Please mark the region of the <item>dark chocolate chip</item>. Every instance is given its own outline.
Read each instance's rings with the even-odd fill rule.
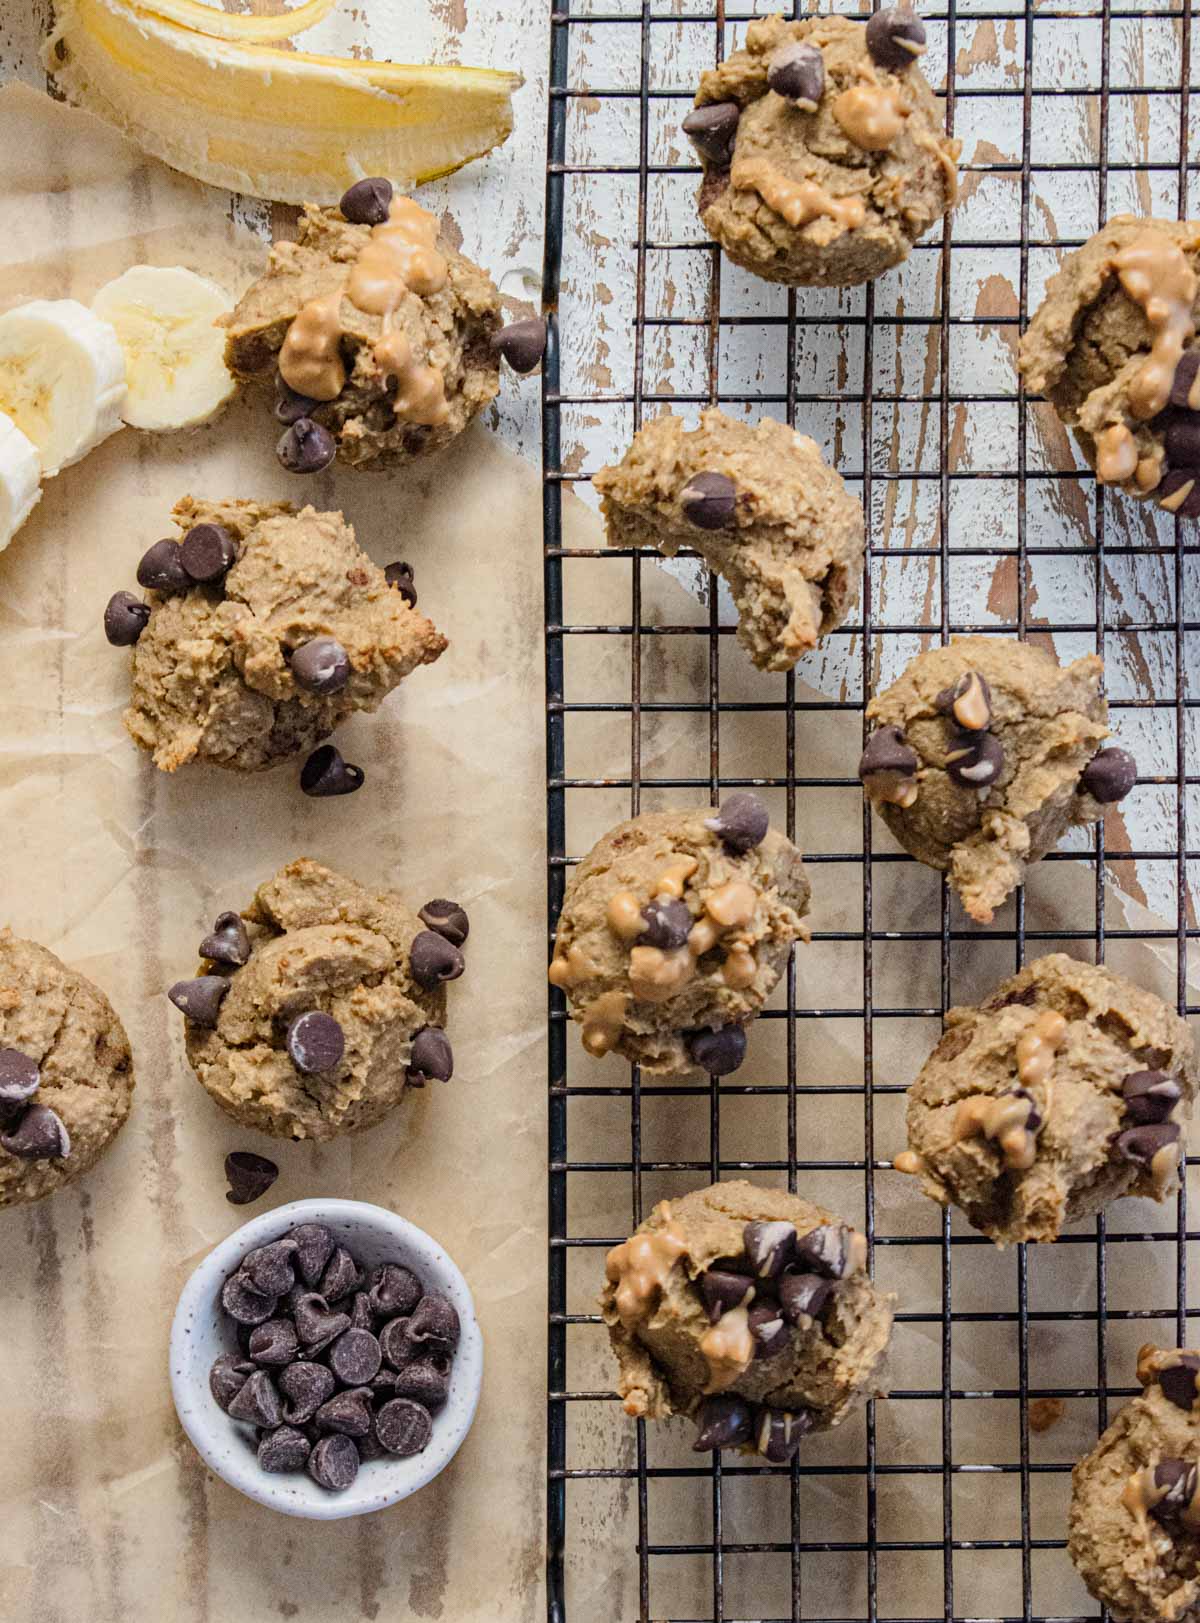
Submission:
[[[1176,367],[1170,394],[1170,403],[1179,408],[1195,410],[1200,406],[1200,391],[1195,402],[1190,398],[1196,385],[1197,372],[1200,371],[1200,350],[1190,349],[1184,351]]]
[[[530,373],[542,362],[547,342],[547,324],[542,318],[528,318],[508,324],[491,338],[492,351],[502,357],[514,371],[522,375]]]
[[[1196,1492],[1197,1480],[1197,1465],[1177,1458],[1168,1458],[1158,1461],[1154,1468],[1153,1477],[1154,1486],[1162,1491],[1162,1496],[1156,1504],[1148,1507],[1149,1513],[1162,1523],[1169,1523],[1188,1507]]]
[[[103,626],[107,641],[113,646],[128,647],[137,643],[150,617],[151,608],[128,591],[118,591],[111,596],[104,611]]]
[[[316,400],[305,396],[292,389],[283,378],[278,372],[275,379],[276,399],[274,410],[277,421],[289,427],[301,418],[308,417],[321,404]]]
[[[1003,748],[996,736],[986,732],[957,732],[949,742],[946,757],[946,771],[951,780],[960,787],[970,789],[988,788],[998,779],[1004,767],[1005,757]]]
[[[290,1291],[295,1283],[295,1257],[298,1245],[290,1235],[250,1251],[243,1259],[241,1269],[253,1289],[264,1295],[281,1296]]]
[[[301,417],[288,427],[277,443],[276,450],[277,459],[286,471],[301,475],[313,474],[326,468],[336,457],[337,443],[332,433],[309,417]]]
[[[910,778],[915,776],[919,763],[916,751],[909,746],[901,729],[894,725],[886,725],[875,730],[869,737],[857,769],[859,778],[866,784],[871,777],[883,774],[897,778]]]
[[[825,89],[825,71],[822,53],[818,47],[805,42],[795,42],[780,47],[773,52],[768,60],[767,82],[769,89],[795,103],[801,111],[815,112]]]
[[[1121,1085],[1125,1102],[1125,1112],[1136,1124],[1143,1125],[1165,1122],[1182,1097],[1182,1089],[1175,1078],[1160,1070],[1143,1070],[1128,1074]]]
[[[758,1418],[756,1444],[758,1452],[769,1462],[780,1464],[790,1461],[797,1451],[802,1438],[813,1429],[813,1416],[809,1410],[788,1411],[768,1408],[763,1410]]]
[[[226,1280],[221,1290],[221,1302],[226,1313],[239,1325],[256,1326],[272,1318],[277,1305],[277,1299],[256,1290],[240,1269]]]
[[[420,1281],[410,1270],[400,1264],[382,1264],[372,1272],[369,1295],[373,1311],[382,1318],[410,1314],[416,1306],[423,1293]]]
[[[282,1366],[291,1363],[298,1353],[298,1340],[294,1326],[291,1321],[283,1319],[272,1319],[254,1328],[250,1336],[249,1345],[250,1357],[257,1363],[270,1366]]]
[[[726,1075],[738,1069],[745,1057],[747,1042],[745,1029],[737,1025],[728,1025],[714,1031],[702,1030],[685,1033],[685,1047],[694,1064],[712,1075]]]
[[[754,1355],[755,1359],[775,1356],[790,1344],[790,1331],[778,1304],[756,1303],[749,1309],[748,1317],[751,1334],[757,1344]]]
[[[326,1301],[332,1303],[359,1289],[363,1282],[363,1275],[353,1257],[345,1247],[337,1246],[323,1273],[319,1289]]]
[[[850,1232],[842,1225],[830,1224],[820,1226],[797,1238],[795,1246],[795,1258],[797,1266],[832,1279],[840,1279],[848,1272],[850,1260]]]
[[[769,827],[769,812],[759,797],[750,792],[742,792],[730,796],[722,802],[715,816],[705,820],[705,827],[716,833],[724,846],[733,853],[741,855],[758,846],[765,837]]]
[[[387,1451],[371,1431],[364,1437],[355,1440],[355,1445],[357,1449],[362,1463],[380,1460],[388,1457]]]
[[[363,1289],[354,1294],[349,1310],[352,1328],[374,1332],[376,1317],[369,1294]]]
[[[351,673],[349,656],[341,643],[331,636],[314,637],[296,649],[290,660],[291,673],[298,686],[307,692],[324,696],[341,691],[348,683]]]
[[[364,1436],[371,1428],[370,1388],[354,1388],[337,1393],[320,1406],[315,1415],[315,1424],[324,1431],[335,1432],[347,1436]]]
[[[1119,747],[1111,746],[1098,752],[1084,769],[1080,780],[1082,790],[1102,805],[1117,802],[1128,794],[1134,785],[1137,775],[1137,766],[1132,756]]]
[[[282,1407],[279,1396],[271,1377],[265,1370],[259,1370],[250,1376],[230,1403],[227,1411],[231,1418],[257,1426],[272,1428],[280,1424],[282,1419]]]
[[[183,593],[191,588],[193,581],[185,567],[180,544],[170,537],[156,542],[144,553],[137,566],[136,579],[142,587],[166,594]]]
[[[441,934],[432,930],[423,930],[416,935],[410,949],[410,967],[412,975],[420,986],[431,989],[441,983],[459,978],[465,970],[465,960],[460,950]]]
[[[448,1394],[450,1379],[449,1364],[431,1359],[418,1359],[404,1365],[393,1373],[388,1371],[388,1386],[395,1396],[412,1399],[431,1412],[443,1407]]]
[[[1120,1158],[1145,1168],[1149,1168],[1153,1160],[1161,1151],[1178,1142],[1181,1135],[1180,1125],[1173,1122],[1162,1122],[1138,1126],[1124,1130],[1116,1137],[1116,1148]]]
[[[737,491],[733,481],[723,474],[713,471],[702,471],[687,482],[680,495],[680,502],[684,518],[696,527],[709,531],[727,528],[735,515]]]
[[[818,1318],[824,1309],[833,1290],[833,1280],[814,1273],[787,1273],[779,1281],[779,1293],[781,1310],[788,1323],[795,1325]]]
[[[740,105],[732,101],[706,104],[695,109],[684,118],[682,128],[703,160],[719,168],[727,168],[731,162],[734,143],[741,115]]]
[[[414,1035],[407,1074],[410,1081],[428,1080],[449,1081],[453,1074],[453,1055],[451,1046],[442,1029],[434,1027],[426,1027]]]
[[[322,1224],[310,1223],[297,1226],[291,1231],[290,1238],[296,1242],[296,1263],[301,1279],[312,1288],[317,1285],[336,1246],[336,1240],[329,1228]]]
[[[308,1473],[318,1485],[333,1493],[345,1491],[353,1485],[359,1470],[360,1456],[353,1440],[349,1436],[335,1435],[322,1438],[313,1448],[307,1464]]]
[[[425,904],[419,911],[419,916],[426,925],[456,947],[461,947],[469,935],[469,918],[464,909],[456,902],[443,898],[435,898]]]
[[[55,1111],[43,1105],[34,1103],[28,1106],[9,1129],[0,1135],[0,1147],[9,1154],[23,1160],[39,1160],[66,1159],[71,1153],[71,1140],[66,1127]]]
[[[208,975],[175,983],[168,991],[169,1000],[194,1024],[207,1027],[216,1027],[221,1004],[229,989],[229,980],[222,976]]]
[[[338,205],[344,218],[350,223],[374,226],[383,224],[388,218],[393,195],[393,187],[388,179],[381,177],[367,177],[355,183],[345,191]]]
[[[1164,435],[1164,446],[1169,468],[1200,471],[1200,414],[1193,412],[1182,412],[1172,417],[1167,424]]]
[[[242,967],[247,963],[251,950],[249,937],[241,915],[232,911],[225,911],[218,916],[210,933],[202,940],[199,951],[202,958],[226,964],[233,967]]]
[[[868,52],[877,64],[892,71],[901,72],[909,68],[926,49],[926,31],[918,17],[906,5],[876,11],[866,24],[866,41]]]
[[[216,1359],[211,1368],[209,1378],[210,1392],[220,1408],[227,1411],[230,1404],[240,1391],[251,1374],[255,1373],[255,1365],[234,1354],[223,1354]]]
[[[750,1442],[754,1434],[754,1409],[746,1400],[735,1395],[722,1395],[705,1398],[697,1414],[698,1431],[692,1446],[695,1452],[705,1452],[741,1446]]]
[[[698,1277],[697,1286],[708,1313],[710,1322],[715,1323],[722,1314],[739,1306],[754,1290],[747,1275],[729,1272],[716,1268],[710,1268]]]
[[[961,731],[969,733],[986,729],[990,724],[992,717],[991,689],[986,680],[975,670],[967,670],[952,684],[938,693],[934,701],[936,710],[943,715],[950,716]],[[961,721],[955,708],[963,699],[968,701],[967,709],[969,714],[982,710],[984,719],[977,724]]]
[[[407,1330],[408,1319],[399,1317],[389,1321],[380,1331],[379,1338],[383,1357],[394,1369],[414,1360],[416,1349],[409,1341]]]
[[[329,1364],[337,1378],[348,1386],[360,1387],[368,1383],[379,1370],[382,1358],[379,1342],[369,1329],[352,1327],[332,1344],[329,1353]]]
[[[286,1401],[283,1418],[290,1424],[301,1425],[311,1421],[319,1408],[335,1392],[336,1382],[332,1371],[321,1364],[310,1362],[296,1362],[283,1369],[278,1377],[278,1385]]]
[[[426,1447],[432,1434],[432,1421],[427,1409],[413,1399],[401,1397],[391,1400],[382,1406],[375,1420],[375,1437],[389,1453],[402,1457],[410,1457],[419,1453]]]
[[[258,1463],[261,1469],[269,1473],[283,1473],[302,1470],[307,1463],[311,1452],[311,1445],[303,1433],[286,1425],[281,1425],[265,1434],[259,1441],[257,1455]]]
[[[223,526],[210,523],[202,523],[191,528],[184,536],[180,546],[180,555],[183,566],[191,580],[203,584],[213,584],[223,579],[237,559],[237,547],[233,538]]]
[[[0,1049],[0,1112],[7,1112],[24,1106],[36,1093],[40,1084],[40,1068],[32,1058],[16,1048],[8,1047]]]
[[[411,1315],[403,1321],[410,1340],[421,1352],[452,1353],[458,1346],[461,1330],[459,1317],[452,1303],[440,1293],[431,1292],[423,1296]]]
[[[300,1342],[310,1348],[319,1342],[329,1343],[349,1328],[351,1322],[348,1314],[341,1312],[331,1312],[325,1298],[317,1292],[309,1292],[297,1301],[294,1314],[296,1328]]]
[[[1186,469],[1172,469],[1164,477],[1154,492],[1159,506],[1179,517],[1194,518],[1200,515],[1200,470]]]
[[[225,1198],[232,1204],[239,1205],[249,1204],[260,1198],[275,1182],[279,1174],[279,1167],[269,1159],[250,1152],[232,1152],[225,1157],[224,1168],[226,1178],[230,1185]]]
[[[771,1221],[754,1221],[745,1225],[743,1232],[743,1243],[746,1257],[755,1276],[764,1279],[777,1277],[793,1259],[797,1231],[793,1223],[783,1220]]]
[[[418,601],[414,581],[414,575],[411,566],[404,562],[396,562],[386,566],[384,573],[387,584],[397,589],[410,607],[415,607]]]
[[[1200,1373],[1200,1359],[1195,1354],[1183,1353],[1178,1358],[1175,1364],[1160,1371],[1156,1377],[1165,1397],[1174,1405],[1185,1411],[1191,1410],[1196,1399],[1197,1387],[1197,1378]]]
[[[333,1017],[320,1011],[308,1011],[292,1021],[287,1030],[286,1047],[293,1064],[303,1074],[322,1074],[337,1067],[345,1055],[345,1038],[343,1028]]]
[[[666,951],[682,947],[686,942],[694,921],[687,905],[678,899],[655,898],[640,910],[645,927],[638,937],[638,943]]]
[[[335,746],[326,744],[317,748],[307,759],[301,771],[300,786],[305,794],[318,799],[351,794],[363,786],[364,774],[361,768],[345,761]]]

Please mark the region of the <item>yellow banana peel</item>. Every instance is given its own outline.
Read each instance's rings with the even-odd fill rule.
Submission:
[[[279,15],[251,15],[227,13],[197,0],[131,0],[136,11],[175,22],[203,35],[247,43],[265,43],[288,38],[315,25],[333,10],[339,0],[309,0],[292,10]]]

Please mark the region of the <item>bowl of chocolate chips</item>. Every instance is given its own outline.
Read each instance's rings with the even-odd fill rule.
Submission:
[[[291,1203],[246,1223],[213,1250],[188,1279],[176,1310],[169,1347],[174,1403],[186,1434],[211,1469],[240,1492],[286,1514],[328,1520],[363,1514],[397,1503],[430,1482],[452,1459],[473,1423],[482,1379],[482,1341],[467,1283],[453,1261],[431,1237],[397,1214],[375,1205],[345,1200],[310,1200]]]

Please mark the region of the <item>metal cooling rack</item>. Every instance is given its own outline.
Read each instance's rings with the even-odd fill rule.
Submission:
[[[1079,906],[1092,922],[1071,930],[1027,927],[1023,892],[993,930],[970,927],[943,885],[927,930],[889,931],[883,867],[910,859],[871,846],[880,835],[863,805],[860,848],[811,855],[816,924],[829,887],[861,886],[861,928],[813,935],[861,951],[862,1006],[826,1011],[804,1005],[803,970],[788,969],[785,1003],[761,1018],[786,1021],[786,1074],[756,1075],[752,1063],[722,1084],[644,1087],[635,1068],[618,1084],[577,1053],[560,992],[549,992],[548,1615],[552,1623],[740,1620],[749,1567],[771,1562],[774,1618],[960,1618],[970,1603],[969,1559],[1003,1561],[1006,1618],[1046,1621],[1042,1567],[1066,1568],[1064,1521],[1038,1510],[1047,1475],[1063,1498],[1070,1459],[1044,1461],[1031,1443],[1031,1399],[1083,1400],[1099,1432],[1132,1369],[1109,1345],[1126,1320],[1156,1320],[1161,1339],[1187,1340],[1186,1190],[1152,1233],[1118,1231],[1111,1219],[1058,1242],[1095,1274],[1094,1306],[1071,1310],[1035,1305],[1024,1246],[1002,1296],[978,1311],[972,1272],[986,1265],[989,1243],[942,1218],[939,1233],[891,1234],[878,1222],[877,1178],[891,1163],[876,1147],[876,1106],[905,1089],[876,1058],[884,1022],[938,1018],[951,1001],[953,944],[990,935],[1013,968],[1047,939],[1098,960],[1122,938],[1148,940],[1175,958],[1179,1010],[1188,1013],[1186,951],[1196,931],[1187,879],[1200,851],[1188,848],[1188,730],[1197,700],[1185,657],[1197,543],[1170,521],[1129,515],[1080,470],[1039,464],[1023,392],[976,390],[950,359],[956,328],[1022,328],[1033,305],[1031,255],[1080,240],[1122,205],[1130,185],[1152,186],[1159,212],[1188,213],[1192,18],[1177,8],[1024,8],[927,11],[930,82],[944,64],[946,124],[953,134],[968,99],[985,96],[998,119],[1020,116],[1020,150],[992,163],[964,154],[964,173],[1007,177],[1019,189],[1018,232],[977,238],[952,216],[913,251],[936,259],[937,368],[920,389],[890,389],[877,367],[884,337],[921,317],[883,308],[872,286],[831,314],[804,315],[805,293],[787,293],[785,312],[747,314],[724,295],[718,251],[698,238],[654,236],[650,186],[677,172],[691,191],[698,173],[686,152],[675,165],[656,162],[652,132],[663,113],[682,120],[692,88],[660,82],[658,30],[704,30],[709,62],[732,50],[750,14],[697,0],[559,0],[552,8],[544,301],[550,320],[543,421],[548,879],[550,940],[575,852],[568,844],[569,811],[578,798],[618,789],[636,814],[645,791],[677,790],[684,804],[747,784],[779,792],[793,835],[798,794],[858,787],[849,753],[843,777],[806,777],[803,738],[809,710],[862,712],[894,640],[964,631],[1063,633],[1104,656],[1148,633],[1164,640],[1170,681],[1112,696],[1114,726],[1163,725],[1169,738],[1163,770],[1138,779],[1167,806],[1162,838],[1116,854],[1121,861],[1166,864],[1174,881],[1175,924],[1138,932],[1106,922],[1104,829],[1050,860],[1090,861],[1094,878]],[[579,1350],[605,1330],[570,1285],[576,1263],[598,1284],[605,1248],[625,1237],[653,1202],[644,1185],[667,1174],[691,1188],[721,1177],[766,1175],[792,1188],[829,1171],[859,1180],[873,1268],[894,1248],[934,1248],[937,1311],[900,1311],[897,1325],[929,1326],[937,1350],[927,1383],[893,1390],[891,1401],[928,1404],[925,1464],[884,1457],[876,1404],[844,1431],[857,1433],[850,1461],[759,1469],[680,1452],[662,1464],[652,1429],[625,1419],[612,1393],[578,1378],[604,1366]],[[722,701],[722,624],[715,581],[709,580],[707,624],[643,623],[643,586],[658,563],[621,550],[578,552],[563,547],[563,487],[582,488],[596,461],[564,456],[564,425],[578,408],[622,407],[632,428],[667,404],[688,413],[709,402],[770,412],[807,428],[809,415],[832,403],[861,417],[861,439],[842,445],[868,515],[867,564],[858,620],[840,629],[861,677],[861,692],[797,705],[792,674],[760,701]],[[631,387],[561,385],[568,316],[558,319],[574,200],[620,176],[636,182],[637,209],[607,224],[628,248],[636,278]],[[1038,484],[1078,478],[1088,501],[1095,618],[1030,612],[1030,571],[1042,561],[1079,552],[1045,531]],[[901,478],[933,485],[937,515],[903,556],[936,560],[937,588],[926,617],[881,615],[881,492]],[[1050,30],[1090,30],[1087,81],[1069,91],[1090,98],[1096,134],[1094,161],[1042,158],[1030,130],[1052,128],[1067,89],[1039,75],[1038,41]],[[954,259],[974,248],[1014,256],[1019,311],[982,318],[951,310]],[[629,614],[617,625],[565,621],[564,565],[582,557],[630,572]],[[950,449],[954,411],[1015,400],[1015,453],[993,469],[956,468]],[[651,716],[698,717],[707,731],[708,771],[663,779],[642,773],[642,724]],[[951,559],[1014,559],[1016,614],[965,623],[949,590]],[[723,338],[751,318],[786,349],[786,389],[722,388]],[[876,994],[881,944],[899,939],[938,944],[940,999],[909,1004]],[[664,1095],[708,1111],[708,1155],[683,1161],[644,1155],[644,1107]],[[623,163],[572,162],[572,103],[602,113],[616,101],[636,104],[636,145]],[[905,471],[880,456],[876,407],[920,403],[936,416],[936,467]],[[1174,1301],[1121,1308],[1109,1287],[1124,1246],[1152,1241],[1173,1249]],[[991,547],[954,530],[954,488],[969,479],[1000,479],[1016,515],[1013,544]],[[1016,1343],[1016,1382],[978,1392],[955,1378],[954,1336],[981,1322]],[[577,637],[628,644],[628,699],[568,695],[568,649]],[[680,315],[652,311],[647,294],[650,256],[701,254],[708,262],[707,310]],[[862,1080],[811,1081],[803,1066],[812,1023],[830,1015],[862,1023]],[[1078,1328],[1094,1355],[1095,1379],[1042,1386],[1030,1374],[1030,1335],[1048,1325]],[[803,1109],[847,1096],[861,1103],[863,1155],[835,1160],[807,1158]],[[862,363],[840,389],[800,390],[796,362],[804,341],[830,320],[852,338]],[[646,354],[664,327],[706,346],[707,384],[691,393],[645,387]],[[571,731],[603,715],[627,718],[630,750],[617,775],[567,776]],[[771,775],[747,777],[723,771],[722,743],[747,712],[779,712],[781,746]],[[957,82],[955,65],[965,33],[985,24],[1016,31],[1016,69],[1001,86]],[[703,640],[708,678],[686,698],[661,698],[646,673],[647,652],[659,637]],[[1132,616],[1112,598],[1111,563],[1161,553],[1169,547],[1167,608]],[[723,1104],[749,1095],[781,1099],[784,1130],[737,1160],[722,1149]],[[1013,1402],[1020,1408],[1017,1458],[987,1459],[955,1446],[974,1404]],[[1007,1537],[963,1537],[958,1487],[982,1474],[985,1492],[1018,1490],[1017,1524]],[[1096,219],[1070,238],[1047,235],[1034,197],[1053,175],[1093,196]],[[940,1508],[940,1538],[880,1537],[877,1511],[898,1482]],[[571,1114],[599,1100],[625,1122],[609,1161],[570,1159]],[[1133,30],[1168,29],[1179,73],[1148,84],[1112,48]],[[590,1536],[587,1559],[600,1574],[625,1569],[621,1602],[582,1582],[579,1560],[595,1490],[621,1509],[601,1546]],[[751,1474],[777,1498],[768,1538],[730,1532],[729,1500]],[[823,1540],[817,1480],[859,1492],[861,1537]],[[1128,98],[1142,98],[1159,136],[1117,163],[1112,129]],[[629,1209],[609,1233],[593,1233],[586,1211],[596,1174],[623,1181]],[[915,1605],[888,1575],[901,1558],[940,1565],[937,1602]],[[846,1600],[829,1607],[809,1576],[831,1559],[844,1570]],[[607,30],[637,57],[619,85],[604,80]],[[684,1493],[703,1506],[704,1537],[677,1538],[675,1507]],[[691,1574],[683,1609],[674,1576],[683,1561]],[[702,1605],[695,1598],[696,1562],[704,1572]]]

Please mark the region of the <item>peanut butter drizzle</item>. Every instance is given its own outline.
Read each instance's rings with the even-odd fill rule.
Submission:
[[[986,1137],[997,1142],[1007,1166],[1013,1170],[1026,1170],[1034,1161],[1036,1145],[1035,1136],[1027,1128],[1028,1119],[1033,1107],[1031,1101],[1015,1095],[1001,1096],[986,1096],[978,1095],[961,1100],[958,1106],[954,1126],[954,1137],[959,1140],[981,1133]]]
[[[1137,420],[1148,420],[1167,406],[1176,369],[1186,342],[1195,335],[1195,325],[1192,310],[1197,288],[1195,275],[1182,249],[1156,232],[1145,231],[1117,255],[1112,262],[1126,295],[1142,308],[1154,335],[1150,354],[1132,379],[1129,392],[1131,408]]]
[[[918,788],[914,775],[904,775],[885,773],[872,773],[866,782],[865,786],[870,797],[881,802],[894,804],[903,809],[910,807],[917,800]]]
[[[655,1003],[665,1002],[694,976],[695,964],[691,954],[686,946],[668,951],[649,946],[634,946],[630,952],[629,981],[632,994],[640,1000]]]
[[[669,950],[635,944],[630,951],[629,982],[632,995],[640,1001],[664,1003],[695,976],[697,960],[721,942],[726,932],[740,929],[752,922],[757,906],[757,896],[752,884],[733,878],[704,896],[705,914],[693,924],[685,946]],[[646,929],[637,894],[627,890],[614,893],[606,908],[606,923],[621,940],[632,941]],[[739,938],[729,942],[721,973],[725,984],[736,991],[752,985],[759,969],[750,940]],[[666,865],[652,886],[653,894],[681,900],[686,883],[698,869],[698,862],[692,857],[678,857]]]
[[[581,1040],[586,1051],[594,1057],[603,1057],[616,1045],[624,1029],[627,997],[624,992],[612,991],[603,994],[586,1007],[583,1012]]]
[[[617,892],[610,898],[606,911],[607,925],[620,940],[632,940],[644,932],[647,926],[642,914],[640,901],[634,892],[627,890]]]
[[[959,180],[957,161],[962,149],[962,142],[956,139],[941,142],[926,131],[922,130],[914,135],[914,144],[933,155],[942,168],[944,177],[948,203],[951,207],[957,202],[959,193]]]
[[[1158,505],[1161,509],[1171,512],[1177,511],[1189,497],[1195,485],[1195,480],[1191,479],[1184,483],[1176,490],[1159,500]]]
[[[1148,1512],[1165,1498],[1166,1490],[1154,1483],[1154,1467],[1148,1467],[1133,1473],[1128,1479],[1121,1493],[1121,1503],[1131,1514],[1138,1526],[1139,1533],[1144,1537],[1149,1537]]]
[[[547,972],[550,983],[564,990],[569,990],[578,984],[599,973],[599,967],[578,943],[574,943],[564,952],[555,954]]]
[[[707,1395],[727,1389],[749,1366],[754,1357],[755,1345],[749,1326],[748,1307],[744,1304],[725,1312],[715,1324],[705,1332],[698,1345],[709,1366],[709,1380],[703,1389]]]
[[[735,943],[729,947],[721,972],[725,984],[734,990],[741,990],[753,984],[757,973],[757,963],[747,943]]]
[[[1139,459],[1134,477],[1137,490],[1147,494],[1157,488],[1162,478],[1164,455],[1162,447],[1157,447],[1152,451]]]
[[[628,1328],[647,1317],[657,1302],[675,1263],[687,1250],[686,1242],[678,1226],[670,1217],[670,1205],[665,1202],[655,1210],[666,1217],[663,1227],[634,1235],[611,1250],[606,1258],[606,1278],[616,1286],[615,1306],[620,1322]]]
[[[1153,1186],[1153,1198],[1161,1199],[1171,1186],[1178,1171],[1182,1149],[1182,1140],[1162,1146],[1151,1159],[1149,1168]]]
[[[988,727],[991,717],[991,712],[979,674],[971,670],[964,691],[953,701],[951,709],[954,718],[961,727],[973,731],[980,731]]]
[[[343,288],[310,300],[299,311],[288,328],[278,359],[279,371],[285,382],[295,391],[315,400],[326,401],[335,399],[344,387],[346,374],[340,351],[342,328],[340,314]]]
[[[662,870],[656,882],[654,892],[656,896],[665,895],[677,900],[682,898],[686,882],[697,871],[698,863],[696,859],[688,857],[681,857],[673,860]]]
[[[407,291],[423,296],[439,291],[447,284],[447,262],[437,249],[439,226],[437,218],[407,197],[393,197],[387,221],[373,228],[350,273],[348,295],[360,310],[384,316],[395,309]]]
[[[756,906],[756,896],[753,887],[744,881],[730,880],[704,898],[705,912],[722,928],[740,928],[752,921]]]
[[[1017,1040],[1016,1049],[1018,1076],[1022,1085],[1027,1087],[1043,1082],[1050,1072],[1055,1055],[1065,1040],[1067,1032],[1067,1022],[1061,1014],[1052,1009],[1043,1012]]]
[[[800,227],[820,217],[829,217],[845,231],[861,226],[865,219],[865,206],[860,198],[835,198],[816,182],[791,180],[764,158],[746,158],[734,162],[729,176],[735,189],[757,191],[762,200],[791,226]]]
[[[890,147],[903,128],[908,115],[896,89],[866,82],[843,90],[833,103],[833,116],[849,139],[863,151],[879,151]]]
[[[414,363],[411,343],[406,335],[397,328],[383,334],[373,347],[373,357],[387,379],[396,379],[396,389],[391,394],[391,405],[397,416],[420,425],[437,426],[446,420],[449,412],[442,373],[435,367]]]
[[[914,1151],[907,1149],[897,1154],[893,1161],[894,1169],[904,1174],[917,1175],[924,1171],[925,1167],[924,1159]]]
[[[708,917],[702,917],[696,921],[689,933],[688,940],[689,950],[697,959],[717,945],[721,938],[721,929],[714,920]]]
[[[1136,443],[1128,428],[1123,424],[1113,424],[1101,431],[1096,437],[1096,473],[1099,480],[1106,484],[1122,483],[1136,474],[1138,466],[1138,455]]]

